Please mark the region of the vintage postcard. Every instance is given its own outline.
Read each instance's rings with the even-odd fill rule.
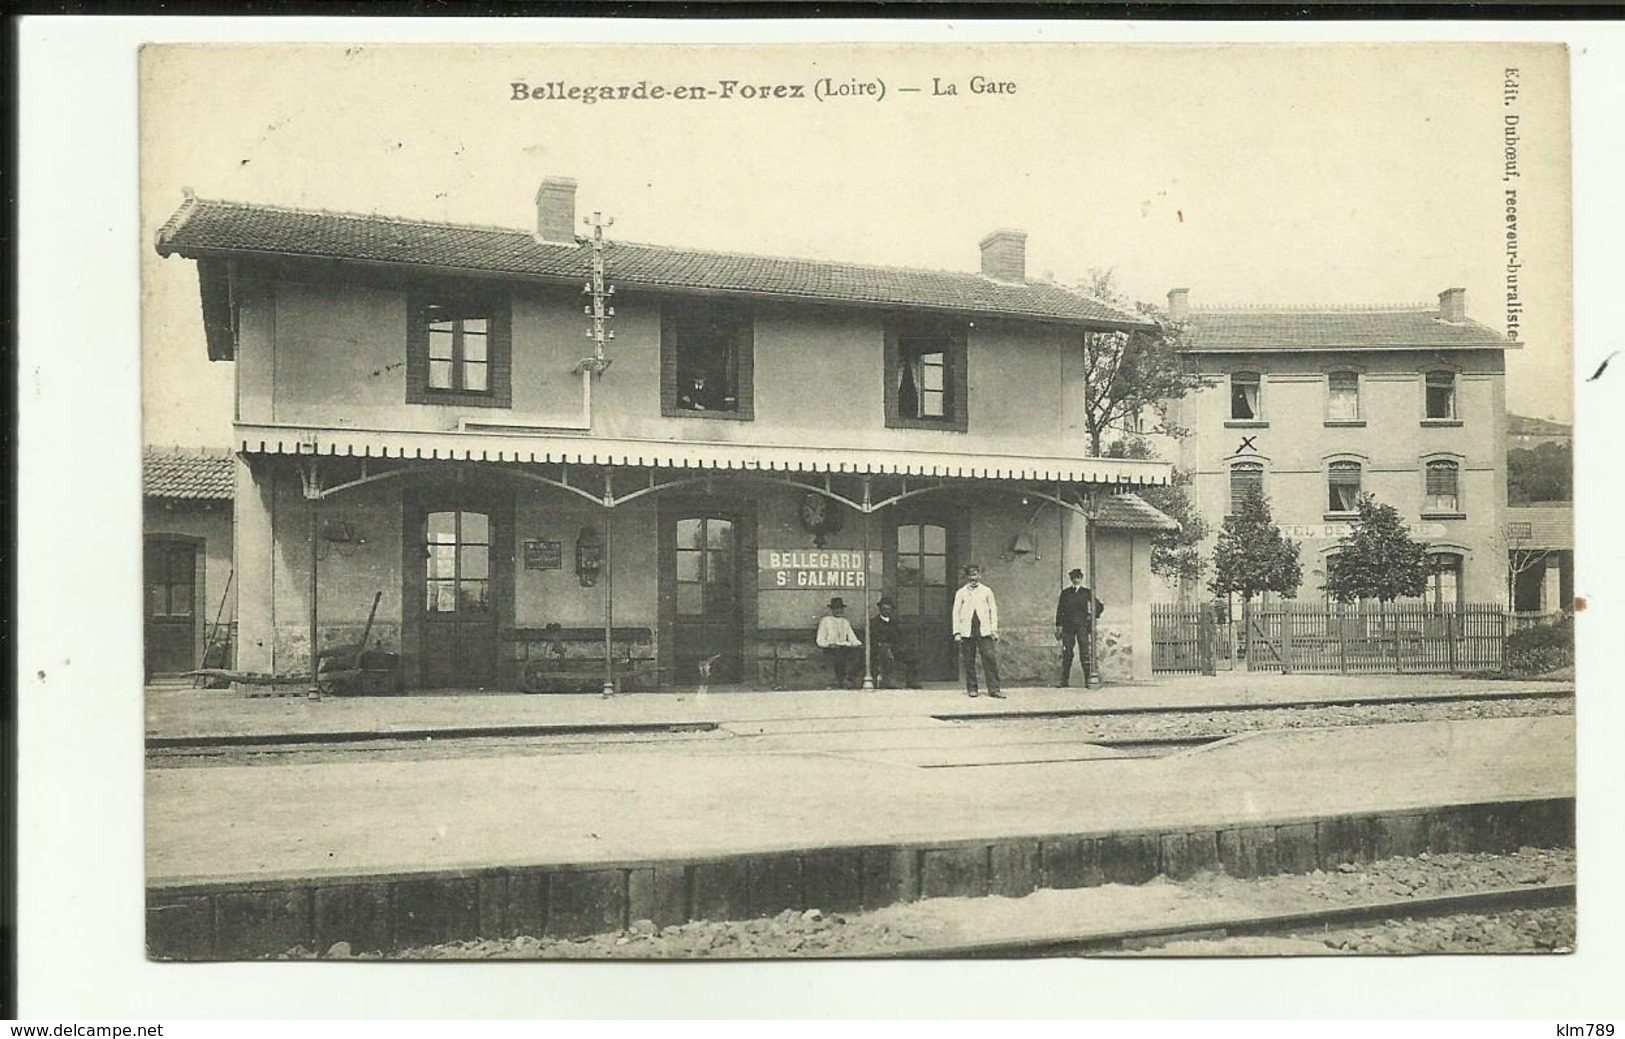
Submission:
[[[155,960],[779,959],[1567,953],[1576,949],[1569,55],[1563,44],[1480,44],[149,45],[140,60],[146,953]]]

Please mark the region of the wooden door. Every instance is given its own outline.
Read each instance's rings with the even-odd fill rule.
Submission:
[[[497,676],[497,611],[493,591],[493,568],[497,530],[490,510],[452,507],[430,509],[422,513],[416,534],[422,547],[421,597],[417,599],[420,616],[422,684],[427,687],[487,687],[495,684]]]
[[[903,516],[891,527],[887,547],[887,571],[904,638],[911,643],[917,654],[922,681],[950,681],[958,674],[952,635],[952,605],[955,592],[956,550],[954,525],[948,516]]]
[[[711,512],[686,512],[664,517],[661,583],[669,604],[672,677],[679,686],[699,683],[701,662],[711,660],[709,680],[714,685],[740,682],[743,675],[743,641],[744,599],[741,577],[741,524],[737,515]]]
[[[154,534],[145,540],[144,561],[144,579],[146,590],[144,639],[146,674],[177,674],[197,667],[202,624],[200,609],[202,590],[201,542],[196,539]]]

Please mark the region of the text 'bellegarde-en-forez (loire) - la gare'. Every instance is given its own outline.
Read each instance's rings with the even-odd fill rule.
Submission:
[[[883,101],[891,94],[939,98],[978,97],[1002,97],[1018,94],[1018,82],[979,74],[965,78],[933,76],[921,81],[889,86],[883,78],[823,76],[801,81],[781,82],[726,78],[688,83],[668,83],[641,79],[629,82],[575,82],[564,79],[540,81],[514,80],[509,83],[509,101],[573,102],[583,104],[626,101]]]

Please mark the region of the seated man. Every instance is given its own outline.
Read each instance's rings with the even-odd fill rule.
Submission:
[[[862,644],[848,619],[844,615],[845,601],[837,595],[828,602],[829,614],[821,619],[816,634],[816,643],[830,660],[833,669],[835,688],[861,688],[863,665],[863,653]]]
[[[876,688],[899,688],[903,685],[911,689],[921,688],[917,678],[917,657],[912,647],[905,638],[895,614],[895,604],[889,596],[882,596],[877,603],[877,614],[871,621],[870,634],[873,648]],[[904,680],[899,684],[899,677]]]

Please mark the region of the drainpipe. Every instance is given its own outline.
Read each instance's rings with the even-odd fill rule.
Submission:
[[[1096,563],[1096,524],[1099,507],[1099,489],[1091,486],[1088,492],[1088,506],[1085,516],[1085,525],[1087,560],[1091,593],[1093,600],[1098,601],[1100,594]],[[1103,685],[1102,669],[1098,651],[1099,641],[1098,637],[1099,617],[1091,618],[1089,633],[1090,674],[1086,677],[1086,687],[1098,687]],[[1094,612],[1092,602],[1089,611]]]
[[[605,674],[602,695],[607,697],[615,694],[613,647],[613,577],[614,569],[613,546],[613,512],[614,502],[612,484],[612,470],[606,468],[604,475],[604,557],[603,564],[604,586],[604,598],[603,603],[604,619]]]
[[[864,626],[864,672],[862,686],[863,691],[873,691],[875,687],[873,675],[872,644],[871,632],[872,628],[869,579],[870,529],[872,516],[871,477],[866,474],[862,479],[863,564]]]
[[[319,515],[320,501],[316,462],[312,460],[310,474],[304,489],[309,501],[309,579],[308,586],[309,652],[310,682],[307,694],[309,701],[321,701],[319,680],[318,603]]]

